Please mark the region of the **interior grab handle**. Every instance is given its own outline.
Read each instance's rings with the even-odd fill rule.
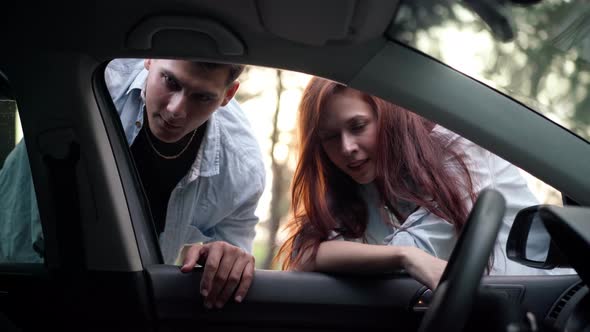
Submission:
[[[244,46],[240,39],[232,32],[222,25],[215,21],[209,19],[181,16],[156,16],[144,20],[134,27],[128,35],[126,42],[126,46],[131,49],[142,50],[147,50],[152,48],[152,41],[154,36],[161,31],[171,31],[178,30],[191,31],[206,34],[216,42],[219,53],[223,55],[240,55],[244,54]]]

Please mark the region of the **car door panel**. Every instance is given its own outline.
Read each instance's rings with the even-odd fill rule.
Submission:
[[[154,265],[146,268],[153,293],[154,307],[160,327],[174,331],[197,323],[210,331],[237,328],[251,330],[283,328],[287,331],[334,330],[392,330],[394,323],[396,331],[416,331],[424,310],[414,310],[414,306],[426,288],[404,273],[389,274],[379,277],[371,276],[331,275],[319,273],[257,270],[251,287],[243,303],[239,304],[231,302],[221,309],[205,309],[199,290],[202,269],[189,273],[182,273],[177,266],[163,265]],[[579,282],[579,277],[573,276],[489,276],[484,278],[483,288],[509,300],[520,304],[543,320],[556,301],[569,287]]]
[[[254,328],[283,327],[293,331],[324,330],[373,330],[390,329],[393,321],[400,330],[415,330],[421,314],[410,312],[409,306],[423,286],[404,274],[386,275],[382,277],[368,276],[337,276],[318,273],[292,272],[257,270],[252,285],[243,303],[229,303],[222,309],[205,309],[199,291],[201,269],[185,274],[180,272],[179,267],[166,265],[154,265],[146,269],[152,284],[153,295],[158,321],[164,326],[171,328],[194,324],[203,324],[212,330],[242,326]]]

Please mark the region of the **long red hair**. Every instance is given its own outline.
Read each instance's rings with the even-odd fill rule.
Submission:
[[[454,150],[445,137],[431,134],[433,123],[403,108],[362,92],[362,99],[369,104],[377,115],[378,137],[375,184],[383,203],[401,222],[407,218],[396,206],[396,202],[405,201],[422,207],[454,225],[457,232],[461,230],[469,213],[465,195],[473,201],[475,197],[472,180],[466,165],[464,156]],[[289,236],[277,253],[277,259],[283,258],[283,269],[292,269],[303,263],[303,259],[314,259],[321,242],[331,239],[333,233],[348,238],[363,238],[368,222],[368,208],[360,193],[358,184],[334,165],[323,150],[318,133],[321,114],[330,98],[348,88],[335,82],[319,78],[313,78],[306,87],[299,107],[298,126],[299,157],[292,184],[292,217],[286,226]]]

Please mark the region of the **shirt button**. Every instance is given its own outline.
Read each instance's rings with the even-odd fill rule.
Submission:
[[[142,125],[140,121],[136,121],[136,123],[135,124],[138,129],[142,127]]]

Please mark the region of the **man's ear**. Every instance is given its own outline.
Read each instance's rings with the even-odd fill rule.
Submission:
[[[240,83],[236,80],[227,88],[225,95],[221,104],[221,106],[225,106],[234,96],[236,93],[239,87]]]
[[[145,69],[149,70],[152,62],[152,59],[145,59],[144,61],[144,65]]]

